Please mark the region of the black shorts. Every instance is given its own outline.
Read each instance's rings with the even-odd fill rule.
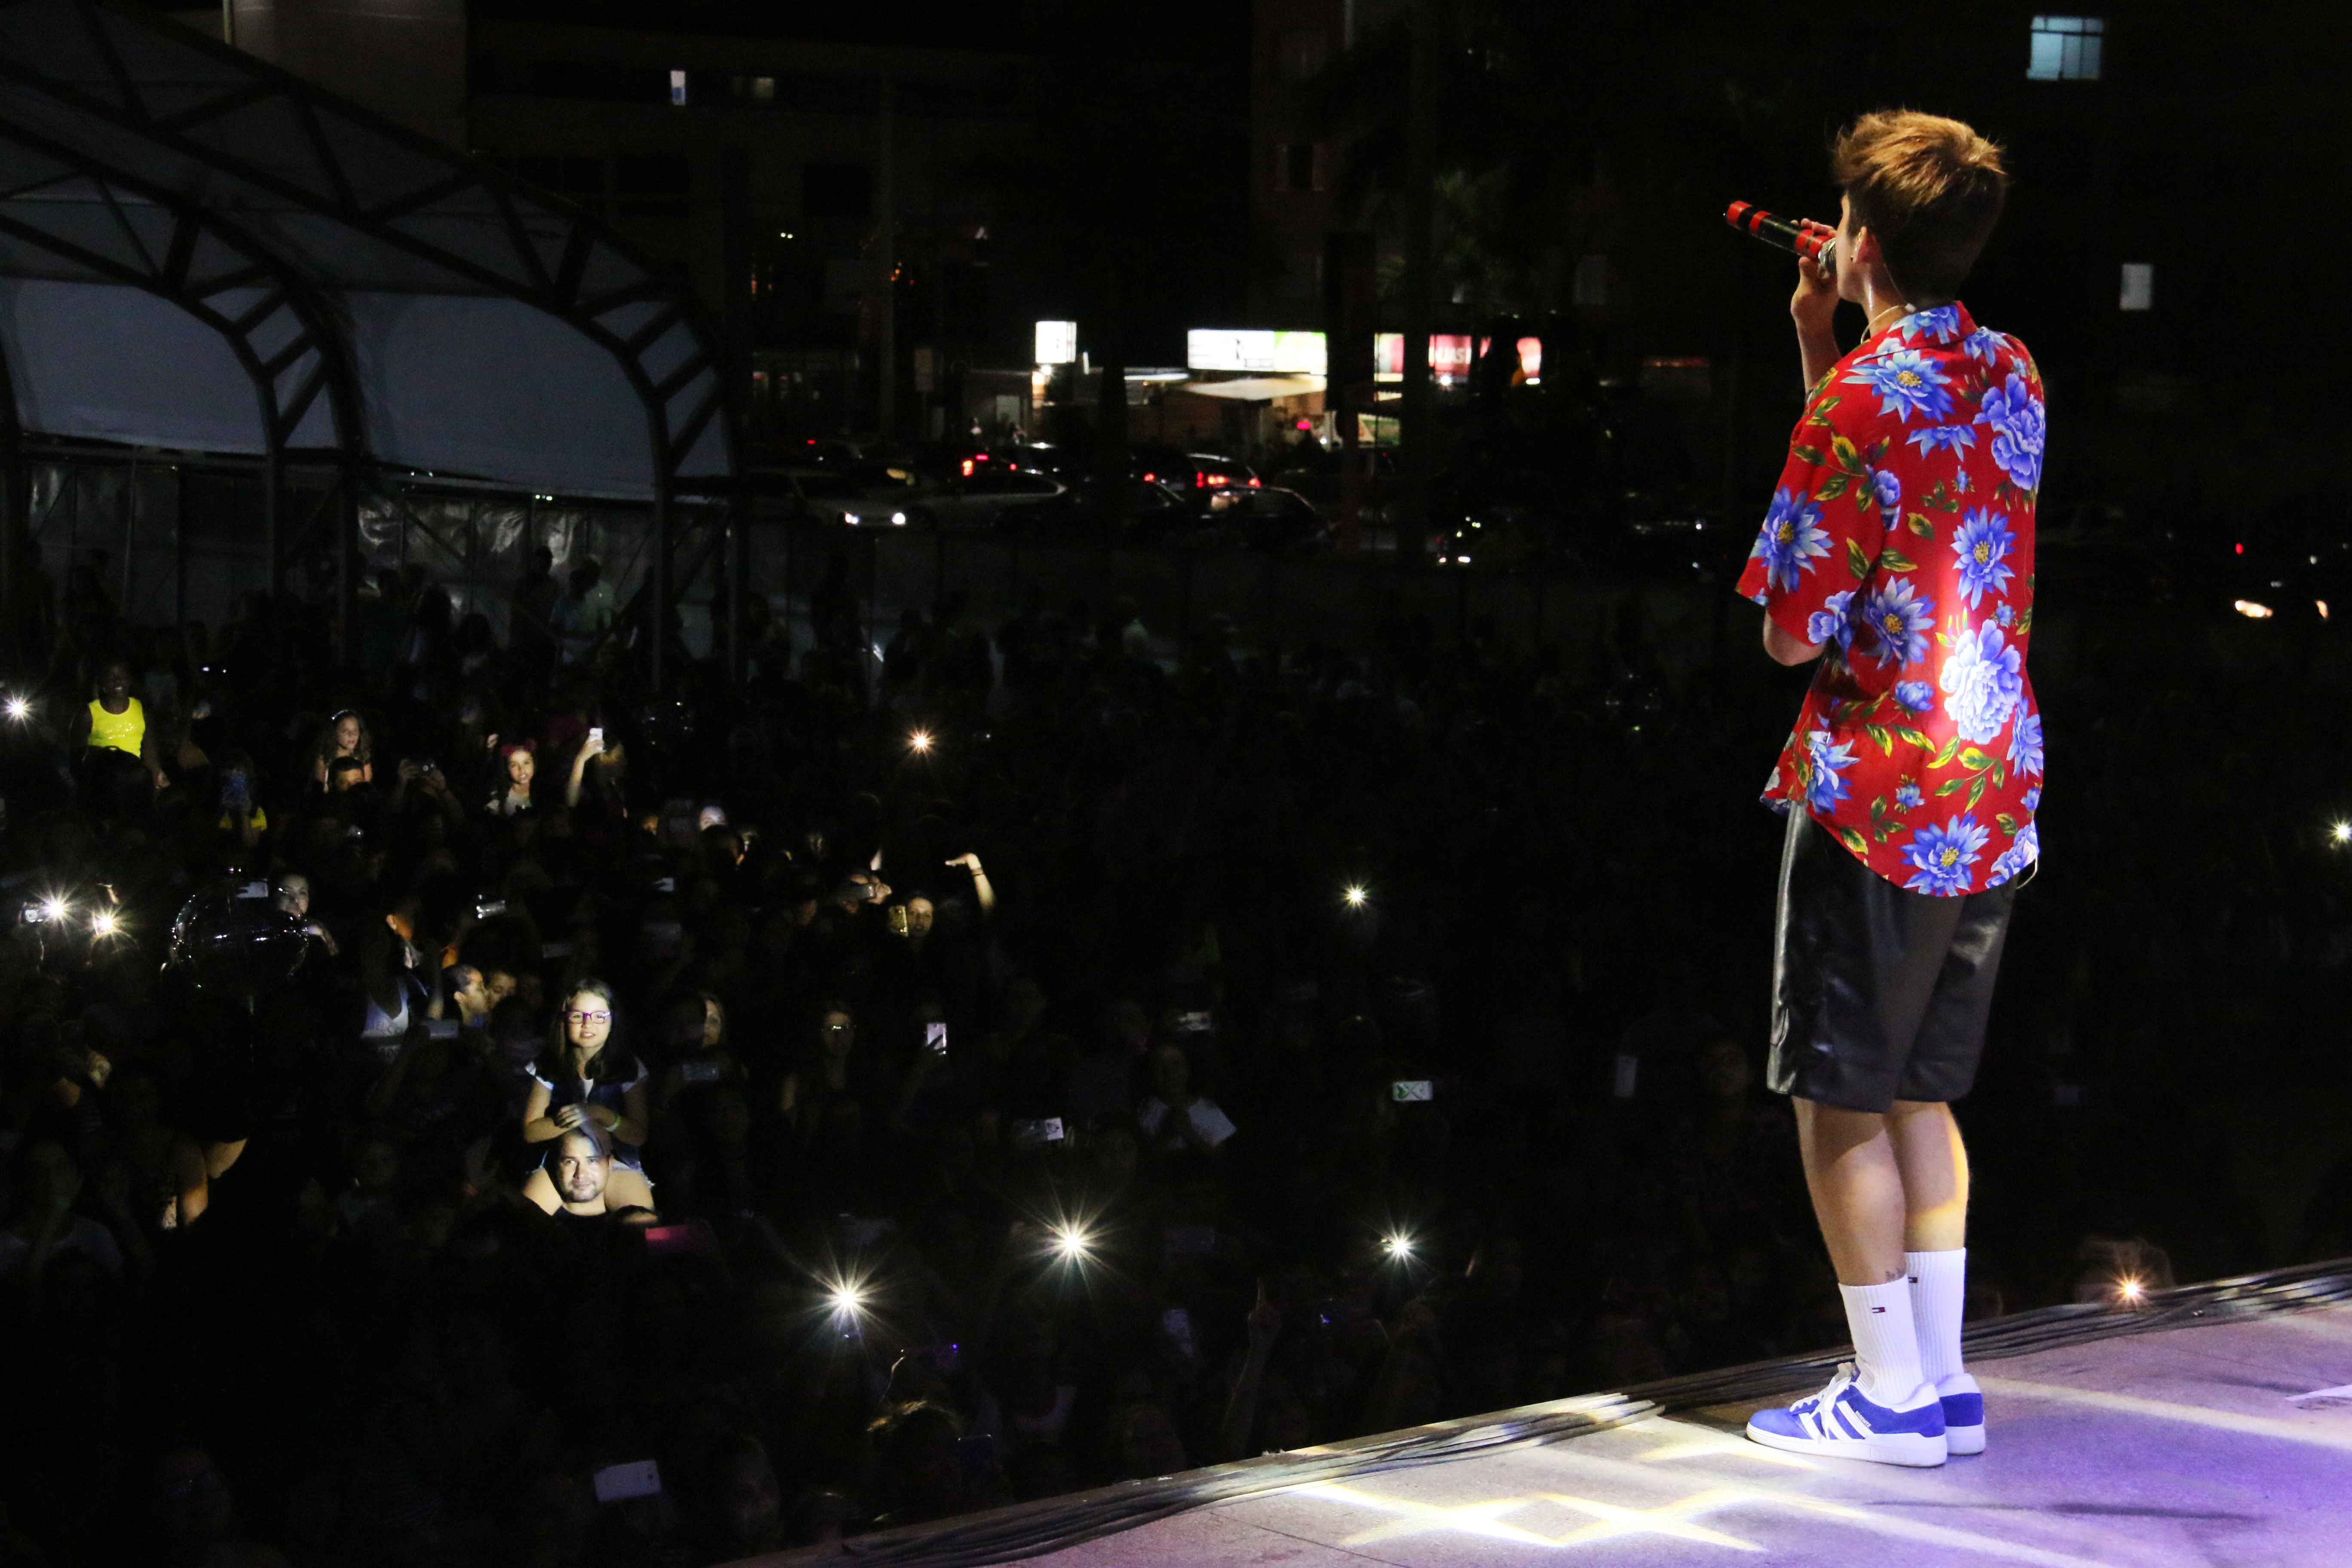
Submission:
[[[2017,889],[2016,881],[1960,898],[1910,892],[1873,872],[1798,805],[1789,813],[1779,885],[1769,1086],[1776,1092],[1849,1110],[1885,1112],[1895,1100],[1938,1103],[1961,1098],[1973,1087],[1992,994]]]

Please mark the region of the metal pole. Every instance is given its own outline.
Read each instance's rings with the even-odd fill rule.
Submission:
[[[665,474],[656,484],[654,504],[653,526],[654,530],[651,594],[651,647],[650,677],[655,694],[659,695],[664,689],[670,609],[672,525],[671,479]]]
[[[879,82],[879,142],[877,192],[881,300],[877,321],[877,423],[879,435],[887,441],[896,435],[896,368],[895,276],[897,266],[895,240],[894,97],[891,79],[886,74]]]
[[[1437,26],[1433,0],[1412,0],[1408,113],[1402,407],[1400,437],[1403,494],[1397,547],[1402,559],[1406,528],[1412,530],[1417,552],[1427,532],[1428,491],[1434,458],[1429,342],[1434,317],[1433,214]]]

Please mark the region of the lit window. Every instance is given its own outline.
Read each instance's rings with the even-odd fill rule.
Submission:
[[[751,86],[751,97],[757,101],[772,101],[775,97],[775,78],[768,76],[752,77]]]
[[[2122,265],[2119,309],[2125,311],[2146,311],[2153,309],[2153,265],[2145,263],[2126,263]]]
[[[670,101],[674,106],[684,106],[688,101],[688,72],[683,69],[673,69],[668,72]]]
[[[2032,18],[2028,78],[2032,80],[2096,80],[2100,79],[2104,17],[2039,16]]]

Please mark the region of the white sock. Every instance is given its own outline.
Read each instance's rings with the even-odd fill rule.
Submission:
[[[1967,1252],[1964,1247],[1940,1251],[1906,1252],[1904,1257],[1924,1379],[1938,1383],[1962,1373],[1961,1331],[1964,1309]]]
[[[1839,1286],[1854,1346],[1863,1394],[1877,1404],[1899,1406],[1910,1401],[1924,1381],[1914,1325],[1909,1286],[1906,1279],[1872,1287]]]

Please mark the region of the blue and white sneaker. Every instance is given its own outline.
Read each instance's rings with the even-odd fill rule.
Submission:
[[[1795,1453],[1861,1459],[1919,1468],[1940,1466],[1947,1460],[1948,1447],[1943,1405],[1933,1385],[1923,1385],[1906,1406],[1893,1408],[1876,1404],[1861,1392],[1853,1363],[1846,1363],[1821,1393],[1782,1407],[1758,1410],[1747,1426],[1747,1436],[1762,1445]]]
[[[1939,1381],[1936,1385],[1940,1400],[1949,1454],[1965,1456],[1981,1454],[1987,1447],[1983,1399],[1979,1384],[1971,1376],[1961,1373]]]

